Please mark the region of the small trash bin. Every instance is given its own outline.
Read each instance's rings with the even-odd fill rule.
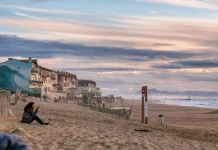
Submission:
[[[163,123],[163,115],[159,115],[159,119],[161,126]]]

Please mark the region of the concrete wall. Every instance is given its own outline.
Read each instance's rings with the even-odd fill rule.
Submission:
[[[13,59],[13,60],[8,61],[0,64],[0,88],[14,92],[18,90],[18,91],[22,91],[29,92],[29,86],[30,74],[32,67],[32,63],[29,64],[27,63],[22,62],[18,60]],[[30,62],[32,62],[31,60]]]
[[[30,88],[29,91],[30,91],[29,95],[31,96],[40,97],[42,96],[42,93],[44,93],[44,89],[42,88]]]
[[[53,92],[46,92],[46,96],[51,99],[56,99],[54,98],[58,99],[60,95],[61,98],[65,98],[66,100],[67,96],[67,93],[63,93]]]

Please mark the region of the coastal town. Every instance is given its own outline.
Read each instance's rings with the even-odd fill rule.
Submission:
[[[218,150],[218,25],[218,0],[0,0],[0,150]]]
[[[75,74],[64,71],[57,71],[50,69],[44,67],[39,65],[39,59],[31,59],[33,58],[19,60],[12,58],[8,58],[8,61],[0,63],[0,89],[11,91],[13,93],[19,93],[23,96],[30,96],[34,97],[45,98],[49,100],[57,101],[66,100],[70,100],[74,101],[79,100],[86,96],[89,98],[89,103],[95,103],[96,99],[100,99],[100,103],[104,102],[105,103],[120,103],[124,99],[121,97],[116,97],[113,95],[106,96],[102,96],[101,90],[95,81],[83,79],[78,79],[77,75]]]

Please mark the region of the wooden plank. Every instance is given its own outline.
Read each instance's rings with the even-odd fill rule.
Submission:
[[[131,114],[132,110],[132,108],[131,106],[128,119],[130,119]]]
[[[10,95],[10,92],[9,91],[5,91],[1,90],[0,93],[0,117],[9,117],[10,102],[10,97],[9,99]]]
[[[118,116],[126,118],[126,119],[130,119],[132,108],[132,107],[129,109],[123,108],[125,109],[113,109],[105,107],[96,106],[94,105],[90,105],[90,109],[96,111],[104,113],[108,113],[109,114]]]

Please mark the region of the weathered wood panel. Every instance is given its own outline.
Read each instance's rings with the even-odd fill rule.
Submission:
[[[10,97],[11,93],[8,91],[0,90],[0,117],[9,117],[10,115]]]
[[[115,115],[126,118],[126,119],[130,119],[131,113],[132,108],[128,109],[125,108],[121,109],[114,109],[103,107],[96,106],[92,105],[89,106],[91,110],[93,110],[101,112]]]

